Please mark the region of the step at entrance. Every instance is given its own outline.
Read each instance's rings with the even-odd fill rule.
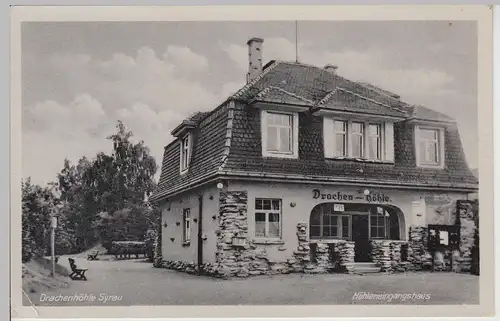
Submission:
[[[381,268],[374,263],[372,262],[355,262],[351,264],[351,266],[352,272],[357,273],[367,274],[368,273],[377,273],[381,271]]]

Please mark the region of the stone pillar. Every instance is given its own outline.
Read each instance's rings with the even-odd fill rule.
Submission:
[[[477,207],[477,202],[471,201],[466,201],[458,200],[457,205],[458,215],[460,227],[460,242],[459,249],[460,251],[459,270],[463,272],[471,272],[472,256],[472,251],[474,244],[474,239],[477,227],[476,225],[478,212]]]
[[[308,227],[307,223],[297,223],[297,230],[296,234],[298,239],[298,244],[297,248],[293,252],[293,258],[288,258],[287,263],[289,264],[290,268],[293,272],[305,272],[305,266],[310,264],[310,248],[309,243],[307,237],[307,227]]]
[[[220,266],[225,276],[234,276],[245,277],[249,275],[250,261],[249,257],[247,253],[250,247],[248,237],[247,206],[247,191],[226,191],[220,193],[219,224],[219,229],[216,231],[217,235],[217,242],[216,261]],[[244,241],[243,244],[234,244],[232,240],[236,238]]]
[[[420,270],[432,267],[432,258],[427,250],[427,246],[428,228],[421,226],[410,226],[409,233],[409,244],[408,251],[409,261],[412,265],[415,270]]]
[[[372,258],[373,262],[380,266],[382,272],[388,272],[392,270],[391,255],[391,240],[371,240],[372,252]]]

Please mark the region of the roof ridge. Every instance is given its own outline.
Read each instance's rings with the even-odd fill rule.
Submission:
[[[292,93],[279,87],[273,86],[272,85],[265,88],[255,96],[260,98],[262,97],[269,92],[274,89],[282,92],[290,96],[309,103],[314,104],[314,101],[308,99],[299,95]]]
[[[336,87],[336,88],[330,91],[320,100],[315,104],[318,105],[324,105],[327,101],[331,99],[331,98],[337,91],[338,87]]]
[[[221,163],[217,171],[222,171],[225,166],[227,162],[227,160],[229,156],[231,146],[232,134],[234,115],[234,101],[230,101],[228,107],[227,119],[226,130],[224,149],[222,153]]]
[[[354,92],[339,86],[336,89],[343,91],[347,93],[363,99],[380,105],[388,108],[392,108],[392,107],[388,105],[378,101],[374,99],[369,98],[360,94]]]
[[[229,96],[229,99],[236,99],[238,98],[250,88],[254,85],[268,73],[278,65],[282,63],[282,61],[276,60],[270,66],[265,69],[257,76],[250,81],[244,86],[235,93],[233,95]]]
[[[349,90],[342,87],[336,87],[340,90],[358,97],[366,100],[380,105],[386,107],[400,112],[406,115],[408,114],[406,111],[396,107],[386,104],[383,103],[376,100],[362,95]]]

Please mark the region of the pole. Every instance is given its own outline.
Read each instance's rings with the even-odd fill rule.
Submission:
[[[54,277],[55,275],[55,227],[51,227],[51,261],[52,265],[51,276]]]
[[[296,48],[296,62],[298,63],[299,60],[298,55],[298,22],[296,19],[295,24],[295,30],[296,28],[295,32],[296,44],[295,42]]]
[[[55,277],[55,231],[57,224],[57,216],[53,215],[52,217],[51,215],[51,265],[52,263],[51,276],[54,277]]]

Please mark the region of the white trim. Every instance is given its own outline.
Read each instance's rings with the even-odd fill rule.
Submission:
[[[180,173],[181,175],[186,173],[189,169],[191,159],[192,149],[193,144],[192,141],[192,137],[191,133],[187,133],[187,134],[180,138],[180,146],[179,150],[180,154]],[[183,155],[184,145],[184,141],[187,137],[188,140],[187,153],[186,159],[187,157],[187,165],[184,169],[183,165],[183,161],[184,159]]]
[[[282,240],[283,230],[282,232],[283,226],[283,221],[282,223],[283,215],[283,200],[279,198],[259,197],[255,197],[253,204],[253,238],[256,240]],[[278,236],[274,235],[270,236],[269,233],[269,229],[270,223],[269,218],[269,214],[278,214],[279,216],[278,232]],[[265,215],[264,223],[265,227],[264,235],[256,235],[256,213],[261,213]],[[260,201],[269,200],[271,203],[271,209],[269,210],[261,209],[257,209],[255,205],[257,200],[262,200]],[[279,201],[279,210],[272,209],[272,201]]]
[[[382,154],[383,152],[382,159],[385,161],[389,162],[394,163],[395,159],[394,146],[395,139],[394,134],[394,123],[392,122],[386,122],[381,127],[382,131],[381,135],[383,136],[382,145]]]
[[[414,131],[414,141],[415,149],[414,147],[415,154],[416,166],[423,168],[430,168],[443,169],[445,166],[445,143],[444,128],[440,127],[423,125],[416,125]],[[435,164],[430,164],[422,163],[420,157],[420,131],[421,129],[437,131],[438,133],[438,142],[437,140],[438,147],[438,151],[439,155],[437,155],[439,162]]]
[[[289,112],[261,110],[261,134],[262,156],[264,157],[287,158],[298,159],[298,154],[299,122],[299,117],[297,112]],[[292,119],[292,151],[291,153],[269,152],[267,149],[267,128],[268,130],[267,121],[267,113],[278,114],[282,114],[292,116],[291,121]]]
[[[253,107],[259,109],[271,111],[271,112],[275,111],[287,113],[308,111],[311,108],[308,106],[304,106],[289,104],[284,104],[276,102],[257,102],[250,105]]]
[[[355,119],[359,121],[401,121],[406,119],[402,117],[375,114],[365,113],[360,113],[352,112],[341,110],[336,110],[328,108],[324,108],[320,107],[320,108],[313,111],[313,114],[319,116],[350,118]]]
[[[394,163],[393,150],[391,154],[387,149],[387,144],[394,141],[394,137],[387,137],[388,133],[386,129],[388,123],[392,124],[392,122],[381,121],[375,119],[362,121],[352,120],[348,118],[324,116],[323,127],[324,155],[325,159],[342,160],[354,160],[362,162],[383,163]],[[346,156],[336,156],[336,141],[335,122],[346,122]],[[353,139],[352,124],[357,123],[363,124],[363,136],[362,134],[363,153],[362,157],[354,157],[353,154],[352,143]],[[378,125],[380,130],[379,136],[380,144],[379,150],[380,152],[380,159],[370,158],[369,150],[371,141],[369,134],[369,125]],[[332,137],[326,135],[331,131]],[[394,135],[393,130],[390,131],[390,135]]]
[[[190,242],[191,238],[191,227],[192,229],[191,222],[191,215],[190,208],[183,208],[182,217],[182,226],[183,230],[182,237],[182,242]]]

